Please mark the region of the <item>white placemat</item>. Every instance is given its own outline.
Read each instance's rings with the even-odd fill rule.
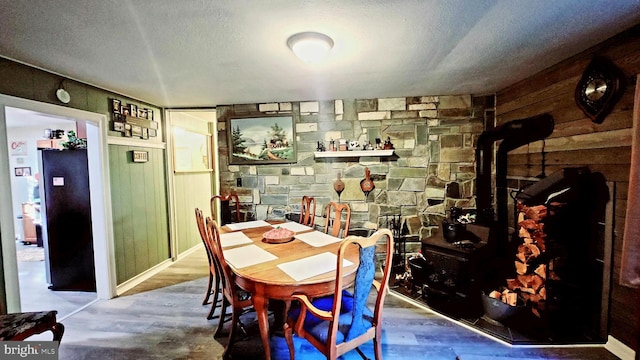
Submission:
[[[276,256],[255,245],[248,245],[223,251],[225,261],[236,268],[242,268],[277,259]]]
[[[295,280],[298,281],[336,270],[337,255],[329,252],[326,252],[305,258],[277,265],[284,272]],[[351,261],[344,259],[342,263],[343,267],[353,265]]]
[[[251,221],[238,223],[226,224],[227,227],[233,231],[246,229],[265,226],[269,226],[271,225],[267,222],[263,220],[258,220],[254,221]]]
[[[319,247],[333,243],[342,241],[343,239],[338,238],[324,233],[316,230],[316,231],[300,234],[295,235],[295,239],[296,238],[314,247]]]
[[[220,235],[221,244],[223,248],[239,245],[250,244],[254,242],[242,232],[233,232],[231,233],[226,233]]]
[[[295,232],[304,232],[302,231],[314,230],[311,227],[294,222],[284,222],[286,223],[276,224],[272,225],[273,228],[285,228]]]

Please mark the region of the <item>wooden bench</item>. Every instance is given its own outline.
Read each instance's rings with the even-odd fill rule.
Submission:
[[[33,335],[39,334],[50,330],[53,334],[53,341],[60,342],[64,332],[64,326],[56,320],[57,311],[43,311],[41,312],[29,312],[0,315],[0,341],[18,341],[23,340]]]

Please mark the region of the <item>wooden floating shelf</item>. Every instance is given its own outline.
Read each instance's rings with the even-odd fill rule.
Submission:
[[[394,154],[394,150],[393,149],[389,150],[372,150],[350,151],[334,151],[314,152],[315,158],[331,158],[354,157],[382,157],[391,156]]]

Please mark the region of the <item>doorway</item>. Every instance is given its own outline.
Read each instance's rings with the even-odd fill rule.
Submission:
[[[0,158],[3,168],[0,172],[0,239],[14,239],[16,231],[13,219],[11,188],[11,176],[13,169],[10,165],[9,159],[6,115],[9,108],[21,109],[60,118],[72,120],[86,125],[87,146],[91,205],[91,214],[96,284],[96,295],[98,299],[108,299],[116,296],[115,269],[113,254],[113,247],[107,152],[107,119],[105,115],[8,96],[0,95]],[[6,296],[7,312],[21,312],[19,271],[16,256],[16,241],[2,241],[2,265],[4,273],[4,283],[0,285]]]
[[[212,195],[218,192],[219,186],[218,174],[217,152],[212,150],[217,148],[217,129],[216,125],[217,117],[215,109],[170,109],[165,112],[166,116],[168,133],[168,148],[171,154],[170,171],[170,181],[171,215],[173,220],[172,233],[172,252],[174,259],[202,246],[194,222],[193,214],[194,208],[199,208],[209,214],[210,205],[209,200]]]
[[[9,167],[15,171],[10,172],[13,213],[21,308],[22,312],[47,310],[42,304],[54,304],[60,318],[97,299],[95,291],[80,291],[76,289],[65,291],[51,291],[55,284],[59,290],[59,282],[52,279],[60,276],[59,269],[76,277],[70,270],[78,266],[72,264],[52,264],[52,254],[59,247],[66,253],[76,253],[80,264],[90,261],[93,265],[93,254],[82,256],[79,247],[91,249],[91,232],[75,232],[75,237],[69,237],[69,229],[78,229],[78,216],[74,217],[73,224],[66,226],[53,218],[44,216],[47,206],[52,212],[69,201],[52,201],[49,194],[41,184],[45,178],[43,164],[50,164],[49,156],[74,155],[78,153],[51,151],[46,149],[60,149],[62,142],[66,141],[70,131],[74,131],[84,138],[84,123],[77,124],[76,121],[18,108],[6,107],[5,112],[9,157]],[[50,246],[60,244],[60,239],[52,239],[50,230],[64,231],[64,242],[74,244],[75,250],[66,245]],[[80,168],[73,167],[73,172],[85,177],[80,182],[88,185],[88,174]],[[92,277],[95,273],[92,265],[81,277]],[[72,188],[71,195],[80,194],[75,187],[67,186],[61,189]],[[58,166],[54,169],[47,165],[48,171],[58,171]],[[87,188],[83,197],[88,198],[89,192]],[[86,216],[83,221],[90,224],[90,219]],[[73,203],[73,210],[74,214],[78,203]],[[52,228],[47,227],[47,218]]]

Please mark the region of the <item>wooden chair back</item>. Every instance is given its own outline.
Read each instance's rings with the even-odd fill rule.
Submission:
[[[348,234],[350,223],[351,210],[348,204],[344,203],[328,202],[326,209],[326,221],[324,229],[324,232],[333,236],[344,238]],[[343,221],[343,213],[345,218]]]
[[[220,234],[219,227],[216,221],[208,217],[206,218],[207,240],[212,251],[213,256],[219,267],[221,274],[224,293],[226,297],[233,297],[234,292],[236,289],[233,282],[233,274],[229,266],[225,261],[220,240]]]
[[[226,314],[226,309],[229,304],[232,308],[231,319],[232,324],[229,333],[229,340],[223,354],[223,358],[227,358],[230,350],[235,340],[235,336],[243,309],[248,307],[252,307],[253,303],[251,297],[247,293],[241,294],[242,290],[236,285],[233,274],[229,266],[225,260],[220,239],[220,230],[218,225],[215,220],[207,217],[206,222],[206,227],[207,241],[212,249],[212,253],[222,278],[223,302],[221,309],[218,327],[214,335],[215,338],[221,333],[222,327]]]
[[[299,223],[310,227],[314,227],[316,207],[316,202],[314,197],[307,196],[303,196],[301,209]]]
[[[195,213],[196,221],[200,236],[205,248],[208,260],[209,268],[209,278],[204,300],[202,304],[206,306],[212,294],[213,296],[212,305],[209,314],[207,315],[207,319],[213,319],[213,314],[217,306],[219,295],[219,291],[221,283],[218,266],[215,261],[213,256],[212,249],[207,240],[207,231],[203,214],[199,208],[195,208]]]
[[[201,239],[205,247],[206,252],[210,269],[215,275],[215,270],[213,267],[213,256],[209,245],[207,242],[206,235],[207,237],[204,217],[202,212],[199,208],[195,208],[195,212],[196,222]]]
[[[213,217],[217,213],[215,208],[219,208],[221,217],[220,219],[220,223],[222,226],[230,223],[237,223],[242,222],[242,216],[241,216],[239,199],[237,194],[230,194],[226,195],[215,195],[211,197],[210,201],[211,213]]]
[[[337,258],[337,266],[335,287],[331,310],[326,312],[313,305],[312,300],[303,294],[296,294],[292,297],[301,303],[300,314],[292,328],[298,336],[304,338],[325,355],[329,359],[334,359],[351,350],[356,349],[360,355],[366,358],[358,346],[374,339],[375,360],[382,360],[382,312],[392,265],[393,235],[389,229],[381,229],[368,237],[363,237],[352,235],[345,238],[340,245]],[[345,276],[342,265],[347,249],[352,246],[359,247],[360,256],[354,287],[352,308],[348,311],[342,309],[344,293],[343,289]],[[305,329],[305,317],[311,314],[324,321],[327,326],[315,325]],[[293,358],[293,344],[290,322],[285,328],[285,337],[290,350],[291,358]],[[372,289],[376,289],[375,302],[372,309],[367,307],[367,302]],[[381,259],[382,275],[376,280],[376,267]]]

